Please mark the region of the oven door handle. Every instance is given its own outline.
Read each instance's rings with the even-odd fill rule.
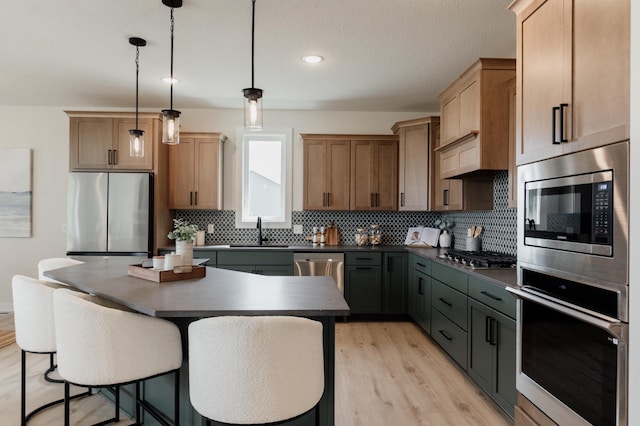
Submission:
[[[519,299],[534,302],[546,307],[574,318],[604,330],[610,334],[626,343],[628,342],[628,324],[616,319],[594,312],[590,314],[583,312],[581,308],[574,305],[575,309],[566,305],[552,301],[544,297],[539,296],[527,291],[522,290],[507,286],[506,290]]]

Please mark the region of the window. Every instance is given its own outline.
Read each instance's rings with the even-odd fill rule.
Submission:
[[[239,169],[241,177],[238,181],[241,186],[240,197],[237,203],[236,220],[236,228],[248,228],[255,227],[257,218],[261,216],[263,225],[273,228],[291,228],[291,153],[292,129],[266,129],[256,132],[238,128],[236,140],[240,141]]]

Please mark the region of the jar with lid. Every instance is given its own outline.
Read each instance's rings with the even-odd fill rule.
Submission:
[[[367,231],[363,228],[357,228],[356,231],[355,235],[355,239],[356,245],[360,246],[364,246],[367,245],[368,241],[368,236]]]
[[[369,235],[369,240],[371,245],[380,245],[382,237],[380,227],[378,224],[372,224],[371,227]]]

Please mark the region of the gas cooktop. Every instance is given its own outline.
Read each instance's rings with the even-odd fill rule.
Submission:
[[[501,268],[511,268],[516,266],[517,258],[514,256],[502,253],[486,251],[478,251],[472,252],[452,249],[444,253],[439,255],[440,258],[447,259],[460,264],[476,269]]]

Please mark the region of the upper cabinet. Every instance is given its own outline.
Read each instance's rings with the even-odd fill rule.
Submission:
[[[440,117],[426,117],[418,119],[404,121],[395,123],[391,130],[398,136],[398,197],[398,210],[405,211],[425,211],[430,209],[430,187],[431,181],[430,176],[432,171],[430,166],[432,149],[439,131]]]
[[[398,204],[398,142],[396,136],[383,136],[370,140],[351,140],[351,169],[350,206],[351,210],[397,210]]]
[[[302,134],[304,154],[303,171],[303,210],[397,210],[398,154],[397,135],[355,135],[333,134]]]
[[[70,118],[70,159],[69,164],[70,170],[111,170],[152,171],[154,167],[153,159],[154,155],[154,146],[159,138],[160,121],[159,114],[153,113],[139,113],[138,128],[145,132],[144,157],[132,158],[129,154],[129,130],[136,128],[135,113],[71,112],[67,112]]]
[[[223,196],[223,149],[226,138],[219,133],[193,133],[181,132],[179,145],[169,145],[169,209],[186,209],[217,210],[222,208]]]
[[[508,89],[506,82],[515,76],[515,59],[489,59],[481,58],[469,68],[439,96],[441,107],[441,140],[438,149],[440,153],[440,178],[451,178],[483,170],[508,170]]]
[[[303,210],[349,210],[350,146],[350,139],[334,139],[329,135],[301,135],[303,139],[304,160],[303,167],[304,171],[303,184]]]
[[[630,116],[630,1],[517,0],[509,7],[517,14],[517,51],[516,156],[518,165],[628,139]]]

